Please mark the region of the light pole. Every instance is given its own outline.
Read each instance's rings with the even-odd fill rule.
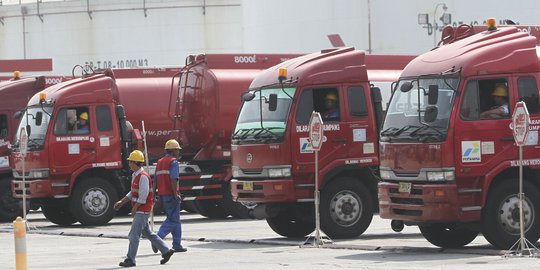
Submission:
[[[441,5],[444,12],[443,14],[446,14],[447,9],[448,9],[445,3],[438,3],[435,7],[433,15],[433,31],[434,41],[434,45],[435,47],[437,45],[437,41],[436,34],[438,30],[438,26],[436,18],[437,14],[437,10]],[[443,23],[444,25],[444,22]]]
[[[445,26],[451,24],[451,14],[446,12],[448,8],[445,3],[437,3],[434,9],[433,16],[433,20],[434,21],[430,22],[429,17],[429,13],[418,13],[418,24],[422,26],[427,29],[428,35],[432,35],[433,33],[434,39],[434,46],[437,46],[437,41],[436,32],[443,28]],[[439,7],[442,7],[443,12],[440,18],[437,18],[443,23],[440,27],[436,18]]]

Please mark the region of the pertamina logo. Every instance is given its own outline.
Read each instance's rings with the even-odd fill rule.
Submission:
[[[481,162],[481,147],[480,149],[481,142],[479,141],[462,141],[462,162],[464,163],[477,162]]]
[[[300,153],[313,153],[313,148],[311,142],[310,143],[309,138],[300,138]]]

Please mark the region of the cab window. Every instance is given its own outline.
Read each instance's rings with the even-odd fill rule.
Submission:
[[[6,139],[8,135],[8,120],[6,115],[4,114],[0,114],[0,139]]]
[[[89,111],[87,107],[74,107],[72,108],[64,108],[60,110],[57,114],[54,129],[54,133],[56,136],[75,135],[81,135],[90,133],[90,117]]]
[[[520,101],[525,101],[529,114],[530,113],[534,114],[539,112],[539,97],[537,85],[535,77],[523,77],[518,79],[518,89],[519,97]]]
[[[352,118],[353,117],[364,117],[368,115],[367,111],[366,104],[365,96],[363,87],[359,86],[354,86],[356,87],[350,87],[348,90],[348,100],[349,112]]]
[[[314,111],[319,112],[324,122],[331,122],[340,121],[339,93],[337,88],[320,88],[318,89],[308,89],[303,91],[301,95],[296,116],[296,120],[298,124],[308,124],[310,119],[311,113]]]
[[[108,106],[98,106],[96,109],[96,116],[98,128],[99,131],[111,131],[112,129],[112,122],[110,110]]]
[[[511,116],[509,100],[508,81],[504,78],[494,78],[496,79],[473,80],[468,82],[463,99],[460,111],[460,115],[462,119],[471,121],[480,120],[488,120],[509,118]]]

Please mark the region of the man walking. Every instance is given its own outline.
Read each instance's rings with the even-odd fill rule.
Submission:
[[[166,142],[165,147],[166,155],[158,161],[154,178],[154,181],[157,182],[157,191],[161,202],[166,213],[166,219],[162,224],[157,235],[163,239],[170,233],[172,234],[173,242],[173,248],[175,252],[186,252],[188,248],[184,248],[181,244],[181,232],[182,234],[180,217],[181,203],[181,197],[178,190],[179,172],[179,165],[177,160],[180,156],[180,145],[176,140],[172,139]],[[153,251],[157,253],[157,247],[152,245]]]
[[[142,166],[144,162],[144,156],[141,151],[135,150],[128,156],[129,165],[130,169],[134,172],[132,176],[131,189],[124,198],[115,203],[114,207],[115,211],[119,209],[127,202],[131,201],[132,205],[132,209],[131,213],[133,218],[131,229],[129,233],[129,245],[127,257],[123,262],[120,262],[119,266],[126,267],[136,266],[135,258],[137,254],[141,234],[150,240],[153,246],[157,247],[162,254],[161,264],[165,264],[174,253],[173,249],[168,248],[165,242],[153,232],[149,229],[148,220],[149,215],[153,207],[153,199],[152,184],[149,176]]]

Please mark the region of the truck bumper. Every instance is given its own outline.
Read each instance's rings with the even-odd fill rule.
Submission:
[[[240,202],[261,203],[284,202],[296,202],[298,198],[296,192],[294,179],[274,179],[270,180],[248,181],[232,179],[231,182],[231,192],[234,200]]]
[[[47,179],[39,179],[37,180],[29,180],[25,181],[26,196],[28,199],[37,198],[66,198],[68,195],[67,189],[68,185],[63,183],[57,183]],[[19,180],[13,180],[11,183],[11,188],[13,197],[18,198],[23,198],[23,181]]]
[[[395,183],[381,182],[378,186],[380,213],[381,218],[396,220],[407,221],[414,223],[435,223],[452,222],[471,221],[463,219],[472,219],[463,215],[460,207],[456,184],[412,184],[411,193],[399,192],[399,184]]]

